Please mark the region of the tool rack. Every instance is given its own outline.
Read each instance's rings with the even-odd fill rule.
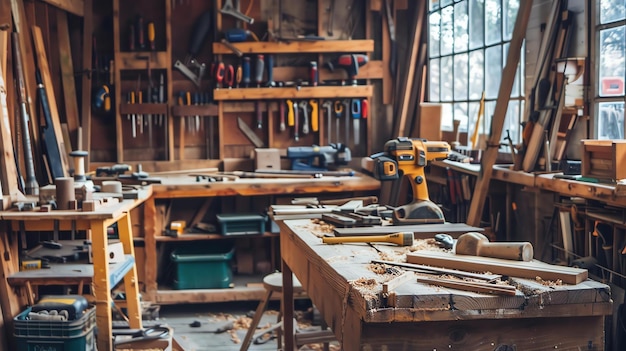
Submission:
[[[94,139],[91,156],[92,167],[112,162],[123,163],[141,162],[151,170],[217,167],[224,158],[247,158],[254,147],[237,128],[236,119],[240,116],[251,125],[255,107],[259,106],[264,116],[264,129],[255,131],[267,146],[283,148],[294,145],[326,144],[331,127],[327,125],[322,103],[324,99],[332,100],[357,98],[370,100],[375,92],[369,80],[383,78],[383,61],[371,60],[359,69],[359,85],[303,87],[299,89],[292,87],[215,89],[215,81],[206,73],[198,88],[175,67],[174,62],[184,60],[196,17],[206,11],[213,12],[215,35],[210,31],[201,51],[195,59],[206,66],[206,71],[210,70],[211,63],[223,59],[232,63],[235,57],[229,49],[217,39],[225,28],[235,27],[234,18],[219,13],[224,1],[210,3],[169,1],[165,0],[155,2],[141,1],[129,3],[118,0],[112,0],[111,11],[113,35],[98,46],[97,55],[113,52],[109,70],[113,107],[111,116],[102,119],[96,114],[91,134]],[[340,40],[337,35],[326,40],[309,41],[243,42],[233,44],[246,55],[261,54],[275,54],[278,60],[286,55],[311,55],[319,64],[319,80],[347,79],[344,69],[329,70],[323,66],[327,54],[356,53],[372,54],[375,44],[373,39]],[[297,101],[319,99],[320,131],[302,137],[299,142],[294,142],[290,128],[281,132],[278,127],[278,102],[286,99]],[[154,50],[147,42],[142,50],[136,42],[134,49],[129,46],[129,28],[135,26],[139,14],[143,19],[144,27],[149,21],[155,24]],[[290,80],[307,77],[307,67],[276,64],[273,72],[277,79]],[[186,98],[181,105],[178,95],[182,91],[198,92],[211,94],[211,103],[187,104]],[[361,121],[361,145],[353,145],[363,157],[372,151],[368,141],[370,119]],[[164,81],[164,101],[147,102],[147,88],[151,79],[152,86],[158,88],[161,75]],[[326,34],[327,2],[320,0],[318,4],[318,31],[320,35]],[[115,122],[115,139],[101,140],[112,134],[96,132],[102,128],[111,128],[111,117]],[[196,131],[190,131],[190,116],[199,118],[201,127]],[[97,4],[98,16],[108,11],[106,4]],[[95,24],[94,36],[101,40],[104,35]],[[138,93],[141,89],[144,101],[138,104]],[[129,96],[131,90],[137,94],[133,103]],[[152,117],[152,127],[146,123],[147,115]],[[256,2],[252,13],[261,13]],[[158,117],[164,124],[155,124]],[[262,101],[251,108],[250,103]],[[249,6],[244,0],[242,7]]]

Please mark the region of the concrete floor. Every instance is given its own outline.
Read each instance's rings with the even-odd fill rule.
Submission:
[[[202,304],[189,304],[169,305],[160,307],[158,323],[166,324],[174,330],[174,336],[178,343],[187,351],[230,351],[239,350],[246,333],[247,329],[258,303],[254,301],[247,302],[237,302]],[[296,300],[296,314],[300,328],[318,329],[320,328],[312,325],[312,315],[309,300]],[[259,324],[259,328],[265,328],[276,322],[279,306],[279,301],[272,301]],[[268,350],[277,350],[277,339],[273,339],[261,344],[251,344],[249,351]],[[228,323],[233,323],[233,329],[220,333],[214,332]],[[300,350],[322,350],[321,345],[306,345]],[[338,350],[338,346],[330,349]]]

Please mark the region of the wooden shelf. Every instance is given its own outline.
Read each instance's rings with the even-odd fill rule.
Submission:
[[[374,40],[320,40],[318,41],[302,41],[280,42],[250,42],[232,43],[232,45],[245,54],[265,54],[312,53],[312,54],[323,53],[349,53],[374,52]],[[234,54],[231,50],[219,41],[212,44],[213,54]]]
[[[359,97],[371,97],[373,93],[373,88],[369,85],[359,85],[355,86],[333,86],[301,87],[299,90],[294,87],[255,88],[214,89],[214,100],[261,100],[265,99],[270,100],[297,99],[316,99],[325,98],[329,99]]]
[[[163,115],[167,114],[167,104],[163,103],[144,103],[138,104],[120,103],[120,115],[137,114],[144,114]]]
[[[214,234],[186,233],[182,235],[177,237],[163,236],[158,236],[155,238],[157,242],[176,242],[187,241],[210,240],[224,240],[228,239],[251,238],[258,238],[277,237],[280,235],[277,233],[273,233],[267,232],[263,234],[230,235]]]
[[[209,104],[205,105],[177,105],[172,107],[172,116],[193,116],[197,115],[202,116],[218,116],[218,106],[215,104]]]

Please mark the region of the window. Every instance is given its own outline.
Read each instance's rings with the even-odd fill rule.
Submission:
[[[453,130],[453,119],[461,120],[460,131],[474,133],[482,93],[485,92],[485,110],[479,126],[481,134],[487,132],[491,124],[491,120],[508,51],[508,43],[511,38],[519,6],[519,0],[430,0],[429,25],[429,101],[443,103],[442,130]],[[523,61],[518,69],[503,130],[503,136],[509,129],[512,140],[516,142],[521,139],[521,123],[524,106],[522,73]]]
[[[624,0],[597,0],[594,7],[596,11],[595,19],[596,23],[595,28],[595,76],[597,80],[594,85],[594,117],[594,134],[597,139],[624,139],[625,126],[624,124],[625,116],[624,112],[625,98],[626,64],[625,56],[626,50],[626,5]]]

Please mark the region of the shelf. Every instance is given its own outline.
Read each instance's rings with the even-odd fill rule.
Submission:
[[[121,52],[116,55],[116,69],[123,70],[144,70],[148,68],[148,59],[150,62],[150,69],[169,69],[168,64],[168,53],[165,51],[147,51],[143,52]]]
[[[280,235],[277,233],[271,233],[267,232],[263,234],[249,234],[233,235],[211,234],[186,233],[182,235],[177,237],[164,236],[157,236],[156,239],[157,242],[180,242],[187,241],[210,240],[224,240],[228,239],[249,238],[258,238],[277,237]]]
[[[280,42],[251,42],[231,43],[244,54],[266,54],[310,53],[314,54],[321,53],[349,53],[374,52],[374,40],[320,40],[318,41],[302,41]],[[231,50],[223,44],[216,41],[213,45],[213,54],[234,54]]]
[[[77,284],[81,282],[88,283],[92,281],[94,272],[92,264],[84,263],[67,263],[65,264],[51,264],[51,268],[45,268],[34,270],[27,270],[18,272],[10,276],[7,280],[12,286],[21,286],[27,283],[34,285],[54,285]],[[125,255],[126,261],[119,263],[110,263],[109,266],[111,287],[117,285],[132,268],[135,261],[133,255]]]
[[[177,105],[172,107],[172,116],[193,116],[197,115],[202,116],[218,116],[218,106],[215,104],[210,104],[206,105]]]
[[[214,90],[214,100],[260,100],[305,99],[324,99],[322,98],[332,99],[358,97],[371,97],[373,92],[372,86],[368,85],[358,85],[356,86],[329,86],[307,87],[301,87],[299,90],[294,87],[253,88],[217,89]]]
[[[144,114],[163,115],[167,114],[167,110],[168,106],[164,103],[144,103],[138,104],[120,103],[120,115],[137,114]]]

